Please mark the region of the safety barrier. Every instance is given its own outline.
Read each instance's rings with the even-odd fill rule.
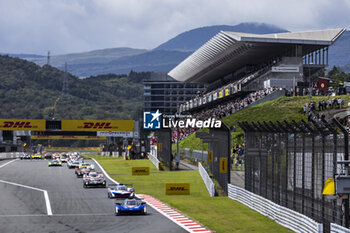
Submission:
[[[255,194],[246,190],[230,184],[228,184],[228,196],[232,199],[238,201],[252,209],[266,216],[275,221],[283,226],[292,230],[296,232],[310,232],[319,233],[323,232],[323,225],[314,221],[310,218],[297,212],[282,206],[278,205],[271,201],[261,196]]]
[[[0,160],[5,159],[14,159],[19,157],[19,155],[23,152],[7,152],[3,153],[0,153]]]
[[[154,165],[159,171],[161,167],[160,162],[157,158],[157,147],[155,146],[151,146],[151,150],[149,154],[149,159]]]
[[[185,158],[187,159],[191,159],[191,153],[190,148],[186,148],[184,149],[185,153]]]
[[[189,148],[185,148],[185,158],[187,159],[191,159],[191,158],[195,160],[197,163],[197,161],[200,162],[208,162],[208,152],[206,151],[197,150],[193,150],[191,154],[191,152]]]
[[[213,182],[209,176],[207,172],[204,168],[200,162],[198,164],[198,169],[201,176],[211,197],[215,196],[215,186]]]
[[[346,228],[336,224],[332,223],[331,222],[330,232],[333,233],[350,233],[350,229]]]

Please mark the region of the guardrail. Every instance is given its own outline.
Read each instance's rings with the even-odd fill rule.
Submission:
[[[278,205],[271,201],[265,198],[255,194],[246,190],[230,184],[228,184],[228,196],[232,199],[238,201],[252,209],[266,216],[275,221],[283,226],[292,230],[296,232],[310,232],[319,233],[323,232],[323,225],[315,221],[308,217],[297,212],[282,206]]]
[[[213,182],[209,176],[207,172],[204,168],[200,162],[198,164],[198,169],[201,176],[211,197],[215,196],[215,186]]]
[[[190,148],[184,148],[185,154],[185,158],[187,159],[191,159],[191,153]]]
[[[19,157],[19,155],[23,152],[3,152],[5,153],[0,153],[0,160],[5,159],[14,159]]]
[[[193,149],[192,154],[189,148],[185,148],[185,158],[187,159],[191,159],[191,158],[195,160],[197,162],[198,160],[198,162],[202,161],[203,162],[207,162],[208,160],[208,151],[194,150]]]
[[[154,165],[159,171],[161,167],[160,162],[157,158],[157,147],[155,146],[151,146],[151,150],[149,154],[149,159]]]
[[[350,229],[344,227],[333,223],[331,223],[330,232],[333,233],[350,233]]]

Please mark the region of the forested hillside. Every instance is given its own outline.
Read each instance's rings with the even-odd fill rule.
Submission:
[[[150,75],[150,73],[142,73],[130,72],[129,76],[110,74],[97,76],[84,79],[80,79],[68,73],[69,95],[62,95],[62,86],[64,73],[56,68],[46,65],[42,67],[30,62],[17,58],[13,58],[6,56],[0,56],[0,118],[52,119],[53,105],[58,99],[54,119],[138,119],[137,115],[142,111],[143,91],[142,79]]]

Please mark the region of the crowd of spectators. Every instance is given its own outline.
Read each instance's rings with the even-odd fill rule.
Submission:
[[[235,144],[232,149],[231,160],[231,167],[234,164],[236,171],[237,169],[242,170],[242,166],[244,163],[244,145]]]
[[[237,112],[253,103],[258,100],[266,96],[279,89],[280,88],[268,88],[254,92],[250,93],[249,95],[244,98],[237,99],[229,101],[225,103],[219,104],[211,108],[206,108],[197,113],[191,115],[198,120],[206,120],[210,118],[213,119],[219,120],[236,112]],[[179,140],[182,140],[194,133],[198,129],[192,128],[180,128],[179,131]],[[176,134],[177,129],[173,129],[172,138],[173,142],[176,142],[177,136],[177,132]]]

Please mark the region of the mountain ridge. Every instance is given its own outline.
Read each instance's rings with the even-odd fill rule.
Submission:
[[[73,74],[79,77],[88,77],[93,75],[97,75],[110,73],[121,74],[127,74],[132,70],[137,71],[168,72],[172,69],[221,30],[238,31],[255,34],[288,32],[288,30],[272,25],[261,23],[243,23],[232,26],[226,25],[216,25],[197,28],[181,33],[156,47],[152,50],[140,49],[136,49],[125,47],[96,50],[80,53],[67,54],[51,56],[50,64],[64,71],[64,63],[68,62],[68,70]],[[338,65],[348,70],[350,62],[350,31],[346,31],[329,50],[329,66]],[[31,57],[21,54],[24,59],[34,62],[39,65],[43,65],[47,63],[47,57],[39,55]]]

